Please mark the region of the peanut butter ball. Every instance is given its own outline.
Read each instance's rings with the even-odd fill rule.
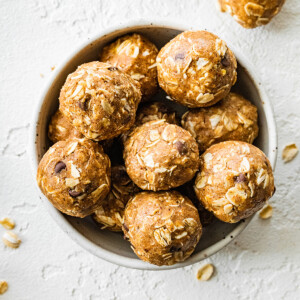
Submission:
[[[125,207],[129,199],[136,193],[140,191],[140,190],[131,180],[126,172],[125,166],[120,165],[112,167],[111,172],[111,190],[101,206],[94,212],[93,218],[101,227],[101,229],[107,229],[113,231],[122,231],[122,226]]]
[[[55,114],[52,117],[49,125],[48,134],[49,139],[54,143],[65,140],[69,138],[82,138],[84,137],[69,121],[60,111],[61,110],[57,110]]]
[[[200,171],[197,176],[195,182],[195,191],[198,198],[205,208],[213,213],[216,217],[222,221],[230,223],[235,223],[250,216],[262,208],[266,202],[274,194],[274,180],[271,166],[269,161],[263,152],[255,146],[244,142],[236,141],[227,141],[212,146],[204,152],[200,159]]]
[[[98,141],[109,139],[114,137],[126,131],[133,125],[137,108],[141,98],[139,83],[134,80],[128,75],[120,71],[116,68],[108,64],[99,62],[91,62],[79,66],[75,72],[69,75],[61,91],[59,100],[61,111],[78,131],[88,138]]]
[[[253,28],[264,25],[268,24],[274,16],[276,16],[280,11],[282,7],[286,0],[218,0],[219,2],[221,12],[226,12],[230,13],[233,18],[241,25],[246,28]]]
[[[114,42],[104,47],[100,55],[100,61],[106,62],[120,69],[139,82],[141,86],[142,98],[143,101],[149,100],[158,90],[157,78],[156,57],[158,53],[158,50],[154,44],[141,35],[136,33],[134,34],[126,35],[118,39]]]
[[[257,108],[242,96],[235,93],[230,93],[230,94],[213,106],[204,108],[192,109],[185,113],[182,118],[182,127],[189,131],[196,140],[198,144],[200,152],[203,152],[212,145],[224,141],[231,140],[244,141],[252,144],[258,134],[257,115]]]
[[[199,163],[199,150],[196,142],[189,132],[176,125],[167,123],[165,120],[157,120],[148,122],[134,129],[130,134],[124,145],[124,151],[123,155],[127,172],[130,177],[136,185],[145,190],[151,190],[155,191],[162,190],[166,190],[177,187],[192,179],[198,169]]]
[[[107,155],[103,151],[102,147],[96,143],[87,139],[78,139],[75,138],[64,141],[60,141],[53,145],[45,154],[39,164],[37,172],[37,182],[42,192],[57,209],[66,214],[77,217],[84,217],[93,213],[102,204],[110,189],[110,161]]]
[[[161,87],[173,100],[191,108],[211,106],[226,96],[235,82],[237,77],[236,69],[237,63],[234,55],[225,42],[212,33],[205,31],[188,31],[180,34],[164,46],[160,51],[157,57],[158,80]]]
[[[150,121],[158,120],[163,119],[167,122],[171,124],[174,124],[179,125],[179,122],[175,111],[168,105],[162,102],[150,102],[152,103],[147,103],[139,107],[136,115],[136,119],[134,124],[132,128],[128,131],[124,133],[120,136],[123,143],[125,142],[128,136],[132,130],[138,126]]]
[[[167,191],[163,192],[142,192],[130,199],[125,209],[123,229],[125,236],[130,240],[133,250],[139,258],[145,261],[159,266],[164,265],[171,265],[186,260],[193,252],[202,234],[202,228],[197,210],[190,200],[176,191]]]

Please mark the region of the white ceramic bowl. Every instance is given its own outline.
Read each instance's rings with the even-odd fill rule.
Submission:
[[[40,198],[53,218],[65,233],[80,245],[91,253],[107,261],[127,267],[148,270],[159,270],[176,268],[189,265],[208,257],[220,250],[229,243],[247,226],[251,219],[251,217],[237,224],[228,224],[220,222],[216,222],[204,230],[203,235],[193,255],[187,261],[171,266],[158,267],[139,260],[131,249],[129,243],[123,239],[121,234],[100,230],[89,217],[82,219],[71,217],[63,214],[56,210],[38,189]],[[37,105],[32,121],[30,133],[30,151],[34,177],[36,172],[39,161],[50,145],[47,135],[47,129],[50,118],[58,107],[58,98],[60,90],[65,81],[68,74],[72,72],[83,63],[98,59],[99,51],[104,45],[122,35],[131,32],[141,33],[150,39],[160,48],[179,33],[194,28],[172,24],[162,25],[142,21],[104,30],[94,38],[87,41],[66,58],[54,72],[44,88],[40,97],[37,101]],[[237,58],[239,64],[238,69],[238,80],[234,88],[255,104],[258,109],[260,133],[255,143],[268,157],[273,168],[275,167],[277,143],[276,128],[272,109],[269,101],[252,67],[234,46],[227,42]]]

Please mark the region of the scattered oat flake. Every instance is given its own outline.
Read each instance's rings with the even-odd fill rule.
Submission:
[[[298,153],[299,152],[298,148],[296,144],[289,144],[284,147],[282,154],[282,158],[284,161],[286,163],[294,159]]]
[[[272,217],[273,209],[271,205],[268,205],[266,206],[261,210],[259,214],[260,218],[264,219],[268,219]]]
[[[14,229],[15,225],[15,222],[10,218],[6,217],[0,220],[0,224],[5,228],[9,230]]]
[[[209,281],[212,276],[214,272],[214,266],[211,264],[206,264],[199,269],[197,273],[197,279],[201,281]]]
[[[0,295],[4,294],[7,290],[8,288],[8,283],[5,281],[0,281]]]
[[[51,69],[51,71],[55,70],[55,66],[52,66]]]
[[[6,231],[8,232],[5,232],[2,238],[3,239],[3,243],[7,246],[11,248],[18,248],[20,245],[21,241],[18,236],[14,232],[10,231]]]

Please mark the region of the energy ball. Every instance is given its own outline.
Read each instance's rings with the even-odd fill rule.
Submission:
[[[107,155],[103,151],[101,146],[96,143],[86,139],[78,139],[74,138],[58,142],[51,147],[45,154],[39,164],[37,172],[37,181],[40,188],[44,194],[57,209],[66,214],[73,216],[82,218],[93,213],[98,208],[99,208],[110,190],[110,161]]]
[[[150,121],[158,120],[163,119],[167,122],[171,124],[174,124],[179,125],[178,119],[175,111],[163,102],[150,102],[152,103],[147,103],[140,107],[139,108],[136,115],[136,119],[134,124],[132,128],[128,131],[124,133],[120,136],[123,143],[125,142],[129,134],[132,130],[138,126]]]
[[[234,55],[225,42],[212,33],[205,31],[188,31],[180,34],[164,46],[160,51],[157,57],[158,80],[161,87],[173,100],[191,108],[211,106],[226,96],[229,92],[232,86],[236,81],[237,75],[236,71],[237,63]]]
[[[133,249],[137,256],[144,261],[160,266],[163,265],[171,265],[186,260],[193,252],[202,234],[202,228],[197,210],[190,200],[176,191],[166,191],[164,192],[142,192],[130,199],[126,207],[124,217],[123,230],[126,237],[130,240]]]
[[[195,181],[195,191],[198,198],[205,208],[213,213],[216,217],[222,221],[230,223],[235,223],[253,214],[262,208],[266,202],[274,194],[274,180],[271,166],[269,161],[263,152],[253,145],[244,142],[236,141],[227,141],[212,146],[200,157],[200,170]]]
[[[212,145],[223,141],[232,140],[242,141],[252,143],[258,134],[257,115],[257,108],[242,96],[235,93],[230,93],[229,95],[212,107],[192,109],[185,113],[182,118],[182,127],[190,132],[197,142],[199,147],[200,152],[203,152]]]
[[[94,220],[101,225],[101,229],[107,229],[113,231],[122,231],[122,226],[125,207],[129,199],[136,193],[140,191],[140,190],[131,180],[128,175],[124,166],[119,165],[112,167],[111,172],[111,190],[101,206],[96,210],[93,216]]]
[[[157,120],[148,122],[138,127],[132,131],[125,143],[123,155],[127,172],[130,177],[136,185],[145,190],[151,190],[155,191],[162,190],[166,190],[177,187],[192,179],[198,169],[199,163],[199,150],[196,142],[189,132],[176,125],[167,123],[165,120]]]
[[[126,35],[118,39],[114,42],[103,48],[103,49],[100,55],[100,61],[106,62],[120,69],[139,82],[141,86],[142,98],[143,101],[147,100],[156,93],[158,89],[157,78],[156,58],[158,53],[157,47],[147,39],[139,34],[129,34],[131,35]]]
[[[273,17],[279,13],[282,7],[286,0],[219,0],[220,9],[222,12],[226,12],[230,13],[237,22],[241,25],[246,28],[254,28],[260,26],[265,25],[269,23]]]
[[[60,110],[76,128],[79,131],[88,138],[98,141],[109,139],[114,137],[126,131],[133,125],[137,108],[141,98],[139,84],[129,76],[116,68],[108,64],[94,61],[79,66],[76,71],[68,76],[60,94]]]
[[[69,138],[82,138],[84,137],[69,121],[60,111],[61,110],[57,110],[55,114],[52,117],[49,125],[48,132],[48,136],[50,140],[54,143],[65,140]]]

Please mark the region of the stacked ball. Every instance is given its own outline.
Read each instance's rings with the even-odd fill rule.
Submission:
[[[37,180],[42,191],[57,209],[66,214],[78,217],[92,216],[101,229],[123,232],[138,257],[147,262],[158,265],[169,265],[183,261],[191,255],[199,242],[202,232],[202,224],[209,227],[212,215],[225,222],[233,223],[249,216],[261,208],[274,192],[274,181],[270,164],[264,154],[251,144],[258,135],[257,108],[240,95],[230,92],[237,78],[237,63],[234,55],[223,40],[206,31],[188,31],[179,35],[164,46],[159,52],[154,44],[139,34],[126,35],[103,48],[100,54],[100,60],[80,65],[76,71],[68,76],[59,96],[59,108],[50,121],[48,135],[54,145],[47,150],[38,167]],[[159,86],[167,93],[168,98],[178,103],[185,112],[181,118],[181,127],[178,114],[171,102],[151,101]],[[123,162],[114,155],[116,148],[123,153]],[[192,196],[191,187],[195,190]]]

